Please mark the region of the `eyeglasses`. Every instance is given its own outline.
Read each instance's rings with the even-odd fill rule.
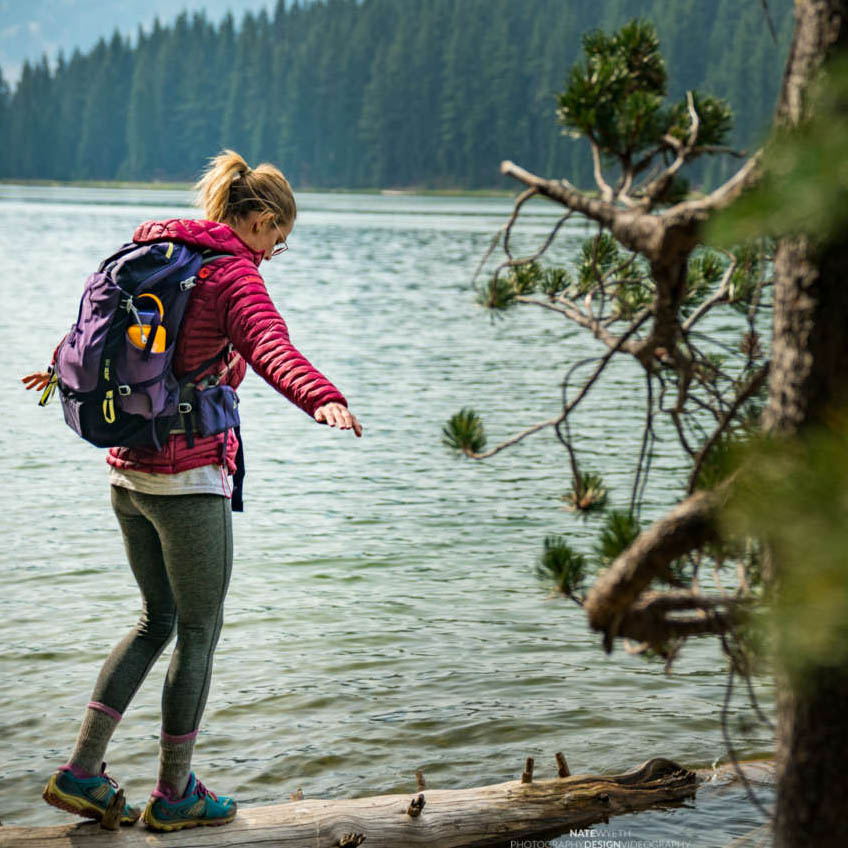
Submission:
[[[275,246],[271,253],[272,258],[281,254],[287,250],[288,248],[285,237],[284,236],[282,242]],[[279,235],[282,236],[284,235],[275,221],[274,225]]]

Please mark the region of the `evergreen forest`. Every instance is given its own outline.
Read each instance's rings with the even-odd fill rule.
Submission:
[[[226,146],[240,151],[252,165],[264,159],[280,165],[296,188],[385,187],[478,188],[505,186],[497,168],[507,157],[536,172],[589,186],[592,172],[585,146],[563,134],[555,116],[555,99],[580,52],[583,33],[599,27],[611,31],[636,16],[654,21],[668,65],[669,98],[677,100],[692,88],[727,99],[735,117],[732,145],[746,149],[759,142],[770,124],[793,23],[792,0],[769,0],[769,19],[760,0],[320,0],[305,2],[279,0],[274,11],[211,23],[202,14],[182,15],[127,39],[116,33],[87,51],[26,62],[15,88],[0,76],[0,178],[64,180],[193,180],[209,157]],[[711,157],[695,179],[706,187],[726,178],[739,163],[727,157]]]

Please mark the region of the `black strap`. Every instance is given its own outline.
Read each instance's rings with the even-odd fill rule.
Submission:
[[[193,409],[192,411],[180,413],[187,444],[190,449],[195,447],[194,435],[193,416]]]
[[[209,251],[203,251],[202,256],[202,261],[201,266],[208,264],[220,258],[228,257],[232,257],[234,254],[226,253],[219,253],[211,252],[211,248]]]
[[[161,322],[159,315],[157,313],[153,318],[149,326],[148,335],[141,359],[146,362],[149,359],[156,336],[158,330]],[[142,330],[141,324],[139,329]]]
[[[243,446],[243,439],[241,435],[239,427],[234,427],[233,431],[238,441],[238,446],[236,458],[236,470],[233,476],[231,499],[231,507],[234,512],[244,512],[243,493],[243,483],[245,475],[245,464]]]
[[[210,367],[229,352],[231,346],[229,342],[212,357],[202,363],[196,368],[179,378],[180,386],[192,381],[204,371]]]

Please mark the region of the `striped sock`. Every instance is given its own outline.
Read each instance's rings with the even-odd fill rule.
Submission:
[[[98,702],[90,702],[87,707],[69,764],[77,769],[93,775],[100,774],[107,747],[114,731],[121,718],[121,714],[109,707]]]
[[[191,733],[178,736],[168,734],[162,731],[160,739],[159,772],[158,783],[156,789],[173,801],[182,798],[188,785],[191,768],[191,762],[197,731]]]

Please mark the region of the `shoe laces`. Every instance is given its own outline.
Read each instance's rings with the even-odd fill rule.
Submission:
[[[195,791],[200,798],[205,798],[208,794],[213,800],[217,801],[218,799],[217,795],[213,792],[207,789],[203,783],[199,779],[195,778]]]
[[[101,772],[100,776],[106,779],[112,787],[116,790],[120,787],[119,786],[118,781],[106,773],[106,764],[104,761],[101,766]]]

